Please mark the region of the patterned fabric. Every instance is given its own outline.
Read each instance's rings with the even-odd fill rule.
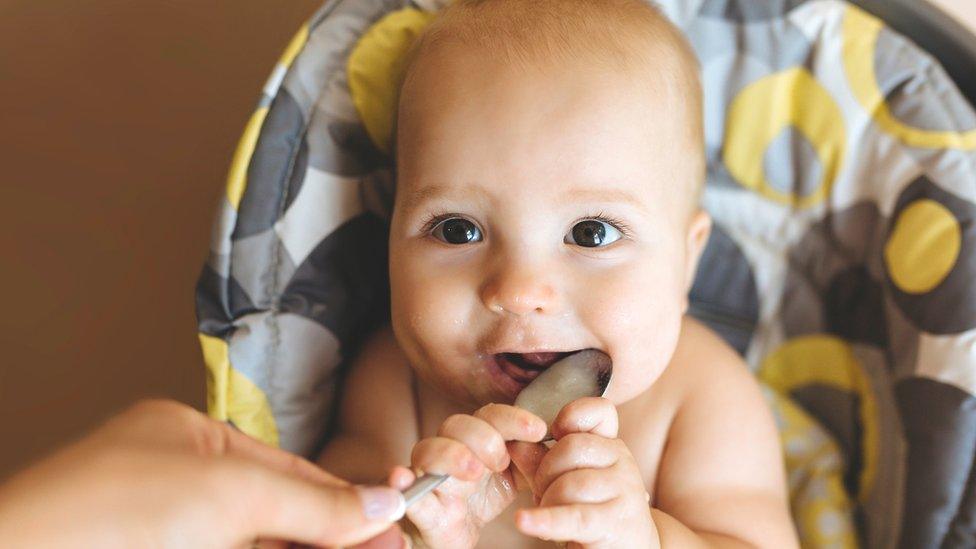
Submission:
[[[804,548],[832,548],[843,549],[858,547],[854,515],[854,504],[844,485],[845,466],[843,453],[829,433],[813,418],[786,396],[764,386],[763,391],[773,413],[780,435],[788,477],[790,504],[793,520]]]
[[[840,480],[854,509],[833,505],[858,526],[858,543],[870,547],[960,547],[976,545],[976,218],[976,114],[934,59],[869,15],[840,0],[664,0],[661,8],[686,32],[702,63],[709,176],[703,204],[717,222],[692,289],[692,311],[738,349],[772,390],[792,400],[824,427],[842,454]],[[444,0],[329,0],[291,42],[268,82],[235,154],[196,299],[206,365],[210,413],[261,439],[299,453],[314,454],[326,435],[338,372],[374,324],[387,316],[386,232],[393,190],[388,148],[402,54]],[[805,534],[805,545],[818,546],[812,534]],[[815,434],[806,443],[823,446]]]

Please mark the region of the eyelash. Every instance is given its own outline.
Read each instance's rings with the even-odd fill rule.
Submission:
[[[421,232],[425,234],[429,233],[441,222],[445,220],[457,217],[463,217],[459,214],[453,213],[448,213],[446,214],[433,214],[429,215],[422,225]]]
[[[602,211],[594,215],[584,216],[573,223],[573,225],[585,220],[596,220],[604,222],[613,226],[620,232],[623,238],[630,238],[632,235],[632,231],[629,225],[623,221],[608,214]]]
[[[617,218],[611,216],[602,211],[595,214],[584,216],[574,221],[573,226],[583,221],[590,220],[595,220],[607,223],[615,227],[621,234],[623,238],[630,238],[632,235],[632,231],[629,225]],[[454,213],[447,213],[445,214],[432,214],[423,222],[421,232],[426,234],[433,230],[439,223],[448,219],[464,217],[460,214]]]

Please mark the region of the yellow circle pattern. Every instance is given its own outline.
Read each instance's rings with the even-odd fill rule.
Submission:
[[[853,522],[854,504],[843,486],[843,456],[835,441],[823,432],[816,420],[788,398],[769,387],[764,387],[764,392],[777,420],[784,460],[788,474],[791,512],[804,549],[818,547],[857,548],[856,528]]]
[[[862,502],[867,500],[873,488],[877,471],[880,440],[878,410],[871,382],[863,370],[850,345],[842,339],[827,335],[810,335],[789,340],[764,359],[758,374],[759,378],[776,391],[788,395],[794,390],[805,386],[817,384],[833,387],[845,392],[853,393],[859,397],[859,417],[862,429],[861,443],[863,454],[857,497]]]
[[[843,47],[843,67],[848,81],[858,101],[882,130],[909,146],[933,149],[943,148],[965,150],[976,150],[976,129],[960,132],[922,129],[905,124],[892,114],[882,92],[878,87],[874,63],[878,37],[883,28],[883,22],[854,6],[848,6],[845,12],[842,25]]]
[[[206,366],[207,398],[207,407],[209,416],[220,421],[229,421],[246,434],[274,447],[279,445],[279,433],[267,395],[250,379],[231,365],[229,358],[229,346],[223,339],[200,333],[199,337]]]
[[[732,176],[741,184],[776,202],[799,208],[807,208],[821,203],[828,197],[835,178],[843,162],[846,145],[846,138],[843,113],[831,96],[805,68],[797,67],[766,76],[741,90],[729,107],[726,124],[727,132],[723,149],[723,160]],[[763,163],[765,151],[782,130],[791,124],[810,141],[823,168],[816,189],[803,197],[778,190],[767,179]]]
[[[920,199],[909,204],[898,216],[891,234],[885,246],[884,257],[888,272],[895,285],[904,292],[911,294],[921,294],[932,290],[948,276],[955,264],[961,250],[962,240],[961,227],[953,214],[945,206],[931,199]]]
[[[436,14],[411,8],[406,8],[390,13],[370,28],[361,38],[350,55],[347,67],[348,81],[353,103],[372,141],[380,150],[390,153],[393,130],[399,98],[399,90],[407,54],[412,43]]]

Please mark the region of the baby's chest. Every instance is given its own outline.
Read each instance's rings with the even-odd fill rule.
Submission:
[[[478,547],[486,549],[507,548],[550,548],[557,547],[557,544],[529,537],[522,534],[515,528],[515,512],[521,508],[534,507],[533,499],[529,491],[519,492],[518,498],[503,513],[484,528],[479,539]]]

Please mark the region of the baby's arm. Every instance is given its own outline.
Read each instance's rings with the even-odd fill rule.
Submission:
[[[652,512],[663,546],[692,547],[696,545],[739,547],[746,546],[785,548],[798,546],[789,511],[782,454],[773,418],[753,376],[735,353],[703,326],[692,321],[687,323],[671,366],[682,379],[683,398],[672,425],[662,459],[655,491],[656,507]]]
[[[339,394],[340,404],[337,433],[323,450],[319,462],[327,471],[354,482],[375,482],[385,478],[388,471],[396,464],[409,463],[412,448],[419,438],[413,394],[411,369],[397,345],[391,328],[387,325],[371,335],[354,361]]]

